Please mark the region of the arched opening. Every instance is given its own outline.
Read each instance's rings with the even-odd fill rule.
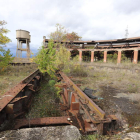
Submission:
[[[90,62],[91,60],[91,51],[83,51],[82,60],[86,62]]]
[[[95,51],[94,54],[94,60],[95,62],[100,61],[102,61],[103,63],[104,53],[105,52],[99,51]]]
[[[126,50],[122,52],[121,58],[122,62],[133,62],[134,52],[133,50]]]
[[[117,63],[118,53],[118,51],[108,51],[107,58],[107,62],[110,62]]]
[[[73,49],[71,52],[71,56],[72,60],[75,56],[79,55],[79,51],[77,49]]]

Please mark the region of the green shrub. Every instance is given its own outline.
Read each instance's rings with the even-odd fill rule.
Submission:
[[[72,66],[70,70],[70,74],[74,76],[79,76],[86,77],[87,76],[87,72],[83,66],[79,64],[76,64]]]
[[[8,49],[7,51],[5,50],[1,47],[0,48],[0,53],[1,51],[0,58],[0,73],[4,71],[9,65],[10,61],[11,63],[12,61],[14,58],[14,56],[13,58],[11,53],[10,55],[10,50]]]

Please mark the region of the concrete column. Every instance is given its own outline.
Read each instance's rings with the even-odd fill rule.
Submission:
[[[134,50],[134,54],[133,63],[136,64],[137,64],[138,58],[138,50]]]
[[[19,59],[20,58],[21,50],[20,51],[21,45],[21,41],[19,41],[19,45],[18,54]]]
[[[118,50],[118,55],[117,62],[118,64],[121,63],[121,50]]]
[[[94,62],[94,51],[91,51],[91,62]]]
[[[20,41],[20,49],[21,47],[20,52],[20,56],[18,57],[22,58],[22,49],[21,51],[22,47],[22,41]]]
[[[29,43],[28,39],[26,39],[26,43],[27,53],[27,58],[30,58],[30,54]]]
[[[30,45],[28,40],[28,44],[29,52],[29,59],[31,54],[30,49]]]
[[[79,61],[82,61],[82,52],[83,51],[79,50]]]
[[[104,61],[106,64],[107,58],[107,51],[104,51]]]
[[[17,48],[16,53],[16,57],[18,57],[18,51],[19,43],[19,39],[17,39]]]

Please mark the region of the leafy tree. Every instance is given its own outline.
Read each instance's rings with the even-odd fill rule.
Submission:
[[[67,33],[66,29],[62,25],[58,24],[56,24],[56,31],[51,33],[50,34],[49,36],[51,40],[50,40],[48,44],[48,48],[47,49],[43,46],[40,48],[38,53],[35,59],[33,60],[38,64],[38,68],[39,68],[41,72],[45,73],[46,71],[51,77],[55,77],[55,72],[57,69],[62,70],[65,72],[69,72],[70,71],[70,67],[74,67],[73,66],[75,62],[70,61],[71,57],[71,53],[65,48],[65,46],[60,44],[61,41],[65,41],[65,40],[69,41],[74,40],[79,40],[81,37],[78,36],[77,33],[73,32],[71,33]],[[56,51],[55,47],[58,45],[59,46],[59,50]],[[54,44],[54,40],[58,42]]]
[[[2,26],[1,28],[0,29],[0,43],[1,45],[5,45],[5,44],[10,42],[11,41],[7,36],[3,35],[6,34],[10,31],[8,30],[3,27],[3,25],[7,24],[4,20],[2,21],[0,21],[0,26]]]
[[[70,68],[69,70],[69,67],[71,63],[70,59],[71,55],[71,54],[62,44],[56,54],[56,58],[54,62],[54,65],[57,69],[62,70],[65,72],[69,72]]]
[[[51,37],[49,38],[58,42],[65,41],[71,41],[80,40],[82,37],[79,36],[76,32],[68,33],[64,26],[60,25],[61,24],[56,24],[56,31],[51,33],[49,33],[51,34],[47,36]]]
[[[54,77],[55,71],[56,68],[54,66],[54,64],[53,66],[56,57],[55,56],[56,51],[53,47],[54,45],[52,40],[48,43],[48,47],[47,49],[43,46],[40,48],[38,53],[35,59],[35,61],[38,65],[38,67],[42,73],[48,72],[47,73],[52,77]]]
[[[74,32],[70,33],[66,33],[63,38],[65,39],[63,40],[70,41],[77,41],[81,39],[83,37],[78,36],[78,34]]]
[[[4,71],[8,66],[10,61],[11,63],[12,59],[13,61],[12,54],[10,54],[10,50],[8,49],[7,51],[2,48],[0,48],[0,53],[1,51],[0,58],[0,72]]]
[[[62,41],[64,37],[67,32],[64,26],[60,25],[61,24],[56,24],[56,31],[51,33],[49,34],[51,35],[47,35],[51,38],[50,39],[60,42]]]
[[[4,51],[5,44],[10,42],[11,40],[6,36],[4,35],[6,34],[10,31],[6,29],[2,26],[6,24],[7,24],[4,20],[2,21],[0,21],[0,27],[1,25],[0,32],[0,72],[3,71],[8,67],[10,61],[11,63],[12,59],[13,61],[12,54],[10,54],[10,50],[8,48],[7,52],[5,49]]]

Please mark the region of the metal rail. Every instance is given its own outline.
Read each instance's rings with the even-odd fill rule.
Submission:
[[[32,99],[32,96],[34,92],[38,89],[41,77],[41,74],[38,69],[24,79],[18,84],[3,95],[0,98],[0,124],[2,124],[8,117],[11,113],[13,116],[14,117],[16,117],[24,113],[25,111],[29,106]]]
[[[64,88],[64,92],[62,93],[61,94],[63,100],[63,104],[60,105],[62,106],[61,108],[69,112],[70,115],[71,113],[73,117],[74,115],[76,119],[79,124],[80,129],[84,132],[95,132],[95,131],[101,134],[105,134],[110,131],[111,132],[113,131],[112,127],[110,126],[115,125],[117,119],[116,116],[112,115],[110,115],[106,116],[104,111],[101,109],[77,86],[69,77],[62,72],[60,71],[58,74],[59,79],[61,79],[62,83],[59,85],[57,86]]]
[[[59,104],[61,105],[61,109],[67,112],[67,116],[57,117],[37,118],[29,120],[27,119],[20,119],[16,120],[15,127],[15,129],[18,129],[22,127],[28,126],[55,125],[60,125],[65,124],[74,125],[80,129],[83,133],[92,132],[96,132],[100,134],[107,134],[107,132],[111,132],[114,130],[111,126],[115,124],[117,119],[116,116],[112,115],[106,116],[105,112],[96,105],[72,80],[66,75],[62,72],[61,71],[57,73],[58,79],[62,81],[61,82],[58,86],[63,88],[64,92],[61,93],[61,98],[62,96],[63,103]],[[5,120],[7,119],[7,115],[11,114],[15,117],[22,114],[25,110],[31,103],[32,95],[32,93],[36,91],[39,84],[41,75],[39,71],[40,70],[37,70],[23,80],[16,86],[11,90],[2,96],[0,104],[1,111],[0,114],[0,124]]]

